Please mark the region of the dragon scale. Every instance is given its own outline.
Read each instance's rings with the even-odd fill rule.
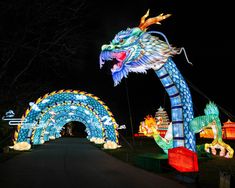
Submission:
[[[180,72],[171,58],[169,58],[165,64],[160,69],[155,71],[160,80],[167,92],[169,96],[171,103],[172,128],[173,128],[173,147],[183,146],[195,152],[196,145],[194,135],[189,128],[189,123],[193,118],[193,107],[191,95],[188,87]]]

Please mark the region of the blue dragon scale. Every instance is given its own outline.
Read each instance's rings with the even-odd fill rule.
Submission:
[[[109,44],[106,44],[101,47],[100,60],[100,69],[108,61],[112,61],[113,65],[111,69],[112,76],[115,86],[119,84],[123,78],[127,78],[129,72],[142,73],[147,73],[147,70],[153,69],[164,87],[169,96],[171,104],[171,114],[173,143],[173,147],[183,146],[193,151],[196,151],[195,133],[190,128],[190,122],[194,119],[194,115],[192,99],[190,91],[186,82],[177,67],[172,58],[175,55],[181,53],[183,48],[177,48],[170,45],[165,35],[160,32],[154,31],[147,31],[148,27],[153,24],[160,24],[161,21],[172,15],[168,14],[161,14],[155,17],[146,19],[149,15],[149,9],[146,14],[141,18],[139,26],[120,31]],[[158,38],[159,35],[163,39]]]

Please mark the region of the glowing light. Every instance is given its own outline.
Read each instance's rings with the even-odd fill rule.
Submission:
[[[77,100],[86,100],[88,98],[86,96],[82,95],[77,95],[75,96]]]
[[[197,154],[194,152],[184,147],[177,147],[168,150],[168,161],[169,165],[170,165],[177,170],[181,172],[196,172],[199,170],[198,167],[198,161]]]
[[[106,138],[114,142],[118,142],[118,134],[116,124],[117,124],[112,116],[111,116],[107,106],[105,106],[103,102],[101,103],[99,98],[85,92],[74,91],[68,90],[60,90],[57,92],[53,92],[49,94],[44,95],[44,97],[38,99],[36,103],[30,102],[31,107],[27,109],[24,116],[20,120],[21,124],[14,135],[14,139],[18,142],[23,142],[31,140],[33,144],[42,144],[46,141],[58,138],[61,136],[60,133],[61,128],[68,122],[73,121],[78,121],[84,124],[86,128],[89,138],[97,138],[93,141],[98,144],[103,144]]]
[[[190,122],[190,129],[193,133],[197,133],[201,131],[203,131],[200,135],[207,136],[212,136],[213,134],[213,142],[211,143],[206,143],[205,146],[205,150],[206,152],[210,152],[210,148],[213,155],[216,155],[217,153],[216,149],[220,149],[219,156],[227,158],[232,158],[234,153],[234,151],[229,145],[224,142],[222,138],[223,134],[221,124],[219,117],[219,110],[217,106],[213,102],[209,102],[204,110],[205,115],[196,117],[191,121]],[[208,127],[210,128],[212,129],[208,129]]]
[[[49,99],[45,99],[41,102],[44,104],[50,101]]]
[[[31,145],[27,142],[18,142],[20,143],[16,143],[14,146],[10,146],[9,148],[19,151],[26,151],[31,149]]]
[[[37,104],[36,104],[32,102],[29,103],[29,104],[33,110],[38,111],[40,111],[40,109]]]
[[[75,110],[76,109],[79,107],[75,106],[70,106],[70,108]]]
[[[172,128],[171,123],[168,127],[167,134],[166,133],[165,137],[161,137],[161,136],[158,130],[159,125],[163,122],[162,121],[158,121],[157,123],[156,119],[149,115],[148,115],[143,122],[140,123],[139,130],[139,134],[143,134],[144,136],[153,137],[156,143],[162,148],[165,153],[168,153],[168,149],[172,148],[173,147],[172,136]]]
[[[122,147],[115,142],[109,140],[103,145],[104,149],[116,149]]]
[[[224,123],[223,129],[224,131],[224,135],[225,139],[228,139],[235,140],[235,122],[231,122],[229,119],[228,121]]]
[[[104,138],[100,138],[92,137],[90,140],[90,141],[95,143],[96,144],[101,144],[105,143]]]

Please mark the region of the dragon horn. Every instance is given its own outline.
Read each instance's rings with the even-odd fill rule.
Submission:
[[[152,25],[153,24],[162,24],[159,22],[171,16],[171,14],[169,14],[163,15],[163,13],[157,16],[152,18],[147,18],[149,19],[145,20],[149,15],[149,9],[146,14],[141,18],[139,26],[138,26],[141,30],[146,31],[148,26]]]
[[[140,22],[139,27],[145,23],[145,19],[149,16],[149,13],[150,9],[148,9],[145,15],[141,17],[141,18]]]

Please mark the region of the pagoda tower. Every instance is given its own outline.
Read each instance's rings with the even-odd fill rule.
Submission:
[[[163,109],[160,105],[160,107],[156,113],[155,114],[156,121],[158,117],[161,117],[162,119],[162,123],[159,125],[158,130],[160,132],[161,136],[164,136],[167,130],[170,123],[168,114],[167,113],[164,109],[164,107]]]

